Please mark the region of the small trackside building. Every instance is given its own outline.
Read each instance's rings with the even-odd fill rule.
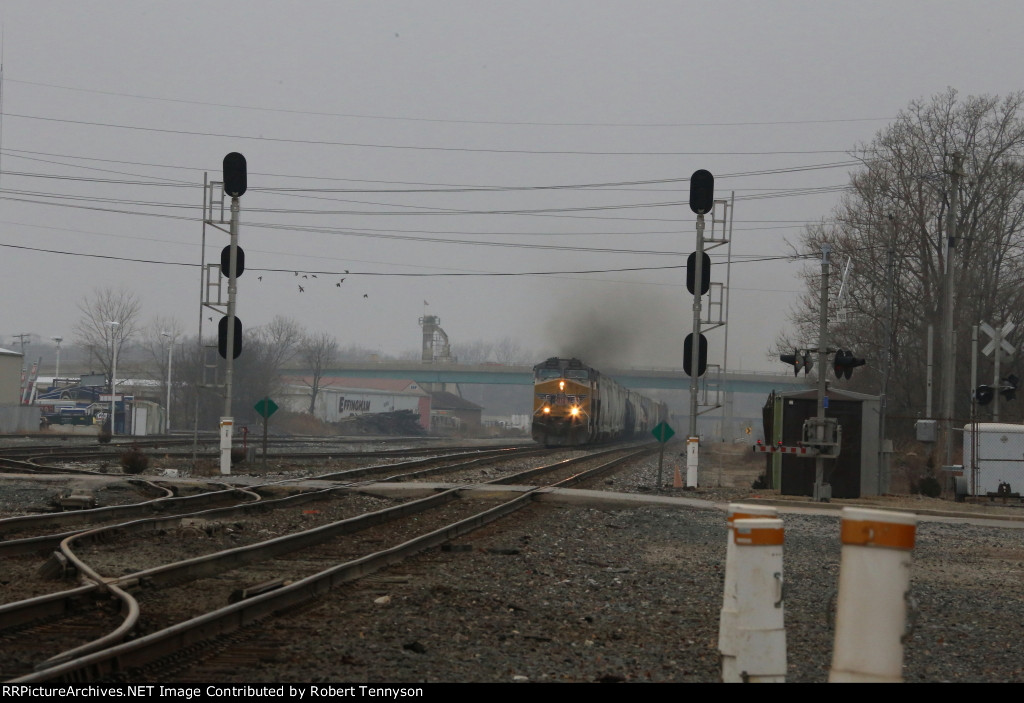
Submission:
[[[476,435],[482,432],[482,406],[476,404],[450,392],[442,391],[431,392],[431,421],[430,430],[432,434],[439,434],[448,435],[455,434]]]
[[[833,388],[828,391],[829,400],[825,415],[838,420],[842,430],[841,451],[837,458],[824,460],[825,482],[831,485],[832,498],[844,499],[888,493],[889,477],[879,460],[879,397]],[[809,389],[804,391],[774,392],[769,396],[763,410],[765,440],[768,445],[798,445],[802,438],[803,422],[817,415],[817,390]],[[771,487],[779,489],[782,495],[812,496],[815,477],[815,459],[788,454],[766,454],[766,473]]]
[[[416,381],[399,379],[325,377],[321,379],[313,414],[316,418],[325,422],[335,423],[354,415],[408,411],[416,413],[420,427],[429,430],[431,409],[430,396]],[[275,397],[281,407],[292,412],[309,412],[311,395],[312,377],[288,377],[283,379],[284,388],[280,398]]]
[[[22,404],[22,395],[21,382],[24,358],[22,353],[0,348],[0,432],[24,432],[39,430],[41,413],[38,407]]]

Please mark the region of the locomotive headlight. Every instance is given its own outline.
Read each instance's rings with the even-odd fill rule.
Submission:
[[[579,407],[573,406],[570,410],[570,414],[574,417],[578,416],[580,412],[580,411]]]
[[[550,407],[546,406],[542,409],[542,411],[543,413],[548,414],[550,413]]]
[[[560,390],[564,390],[565,386],[565,382],[564,380],[559,382],[559,388]]]

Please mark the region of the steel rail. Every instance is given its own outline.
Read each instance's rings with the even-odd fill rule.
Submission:
[[[337,585],[359,578],[428,548],[440,545],[474,530],[524,506],[550,487],[531,487],[513,500],[391,548],[344,563],[277,589],[205,614],[134,640],[67,660],[62,653],[47,663],[53,665],[11,682],[18,683],[92,680],[146,664],[167,654],[233,631],[269,616],[275,612],[309,601]],[[249,560],[257,551],[272,555],[278,550],[293,551],[301,539],[313,544],[328,540],[336,533],[342,534],[360,521],[372,518],[385,522],[400,516],[400,512],[415,513],[432,506],[436,502],[449,502],[469,487],[460,486],[420,500],[257,544],[221,552],[216,555],[231,555],[231,559]],[[209,562],[214,554],[181,562],[122,577],[142,584],[155,575],[186,564],[192,566]],[[559,482],[584,480],[603,473],[631,458],[652,451],[644,449]],[[564,467],[567,463],[559,462],[554,468]]]

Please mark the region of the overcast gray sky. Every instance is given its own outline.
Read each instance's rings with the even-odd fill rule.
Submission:
[[[71,339],[78,298],[101,286],[130,289],[141,299],[144,318],[175,317],[191,335],[199,325],[201,213],[203,175],[218,181],[224,154],[241,151],[250,167],[240,235],[248,269],[239,281],[238,315],[249,328],[283,314],[339,340],[392,354],[419,348],[419,316],[436,313],[453,343],[514,338],[540,358],[569,350],[573,336],[623,351],[615,363],[679,367],[692,313],[682,266],[695,245],[694,217],[687,205],[689,175],[702,167],[716,175],[716,197],[734,199],[728,368],[781,370],[766,353],[787,322],[801,264],[780,259],[805,225],[829,217],[853,166],[848,150],[871,138],[911,101],[955,88],[963,95],[1006,94],[1023,88],[1020,48],[1024,3],[1010,1],[760,2],[457,1],[429,2],[170,2],[1,0],[3,75],[0,132],[0,271],[5,303],[0,314],[0,345],[16,348],[11,335],[27,332]],[[711,363],[722,363],[723,332],[708,332]],[[208,229],[207,258],[214,261],[228,237]],[[712,280],[725,282],[725,266],[715,266]]]

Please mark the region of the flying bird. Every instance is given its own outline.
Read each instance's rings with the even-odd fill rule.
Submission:
[[[300,285],[298,287],[299,293],[304,292],[304,288]]]
[[[363,294],[364,299],[365,298],[368,298],[368,294]]]
[[[258,276],[258,281],[262,281],[262,276]]]
[[[306,279],[309,277],[306,275],[301,276],[305,279]]]
[[[341,283],[339,281],[337,284],[336,282],[336,287],[341,287]]]
[[[294,272],[294,276],[298,277],[297,276],[299,275],[298,272]]]

